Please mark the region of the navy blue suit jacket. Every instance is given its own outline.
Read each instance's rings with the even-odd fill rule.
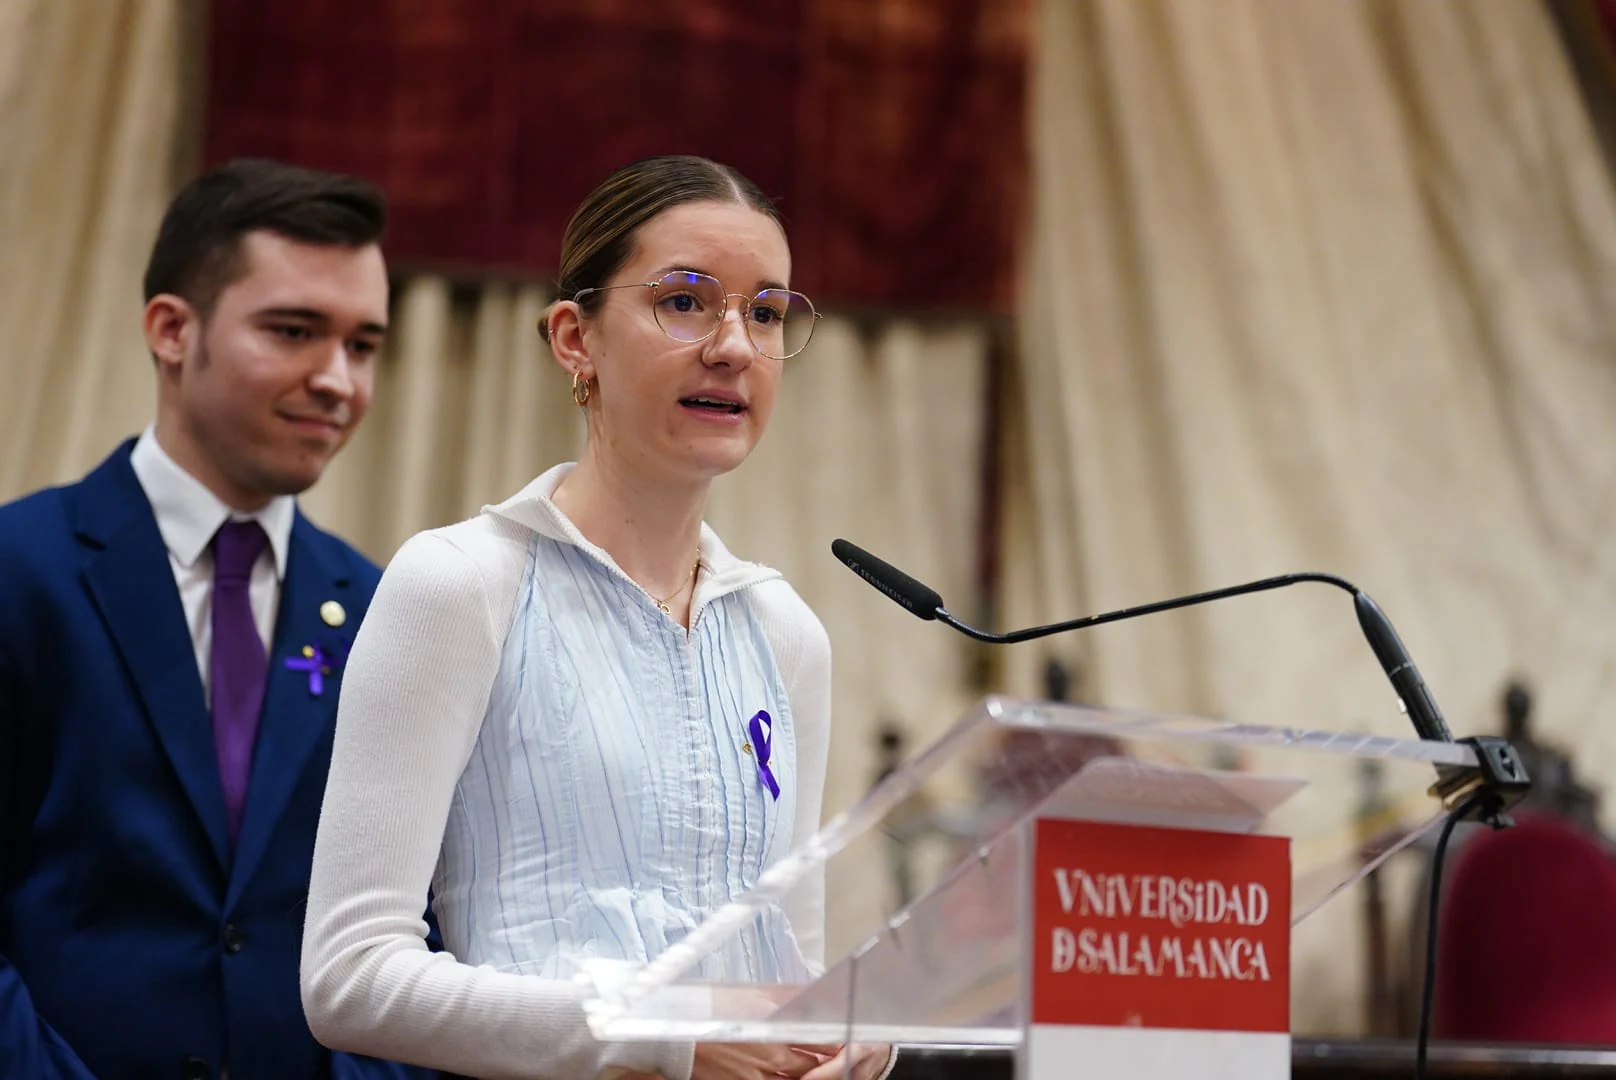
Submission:
[[[313,1041],[300,1006],[298,964],[312,853],[332,743],[341,666],[313,694],[308,676],[284,664],[309,644],[340,653],[366,611],[381,571],[356,551],[297,515],[293,526],[244,818],[232,851],[205,695],[178,591],[153,511],[130,465],[131,440],[78,484],[42,491],[0,508],[0,1076],[113,1080],[231,1076],[231,1080],[430,1078],[433,1073],[330,1052]],[[336,630],[321,621],[320,606],[339,601],[349,618]]]

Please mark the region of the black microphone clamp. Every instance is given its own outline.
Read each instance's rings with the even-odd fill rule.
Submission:
[[[831,544],[833,554],[866,582],[921,619],[940,621],[973,639],[992,644],[1010,644],[1170,610],[1306,582],[1330,584],[1352,594],[1359,624],[1418,736],[1424,740],[1451,743],[1455,741],[1432,695],[1386,615],[1366,593],[1340,576],[1314,572],[1293,573],[1052,624],[1002,633],[983,631],[949,614],[940,595],[933,589],[842,538]],[[1475,767],[1437,766],[1438,779],[1432,790],[1450,809],[1477,792],[1484,793],[1476,802],[1476,817],[1498,828],[1512,824],[1503,812],[1523,797],[1532,785],[1520,758],[1506,739],[1494,736],[1478,736],[1457,740],[1473,749],[1479,762]]]

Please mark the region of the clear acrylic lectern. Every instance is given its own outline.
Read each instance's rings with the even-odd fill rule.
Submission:
[[[985,700],[940,738],[763,876],[758,885],[647,965],[593,965],[583,975],[589,1021],[599,1039],[827,1043],[847,1041],[942,1045],[1017,1045],[1024,1035],[1028,958],[1023,887],[1027,820],[1045,817],[1290,836],[1292,926],[1438,822],[1445,807],[1431,791],[1438,767],[1475,768],[1476,752],[1461,744],[1246,725],[1198,718],[993,698]],[[800,945],[807,965],[781,961],[779,982],[724,982],[720,959],[779,935],[798,894],[825,882],[827,930],[822,974],[811,937],[786,934],[787,948]]]

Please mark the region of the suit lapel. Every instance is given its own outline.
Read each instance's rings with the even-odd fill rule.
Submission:
[[[327,540],[299,513],[294,523],[266,681],[265,699],[254,754],[245,810],[231,876],[229,904],[239,896],[268,845],[288,801],[307,770],[311,754],[334,726],[342,658],[351,642],[360,605],[352,590],[352,575],[344,559],[333,553]],[[302,658],[306,646],[337,655],[316,693],[308,671],[287,667],[287,661]],[[328,601],[336,601],[349,617],[343,626],[333,628],[322,619],[321,608]]]
[[[85,584],[121,657],[147,716],[205,830],[220,867],[230,865],[227,823],[210,719],[192,641],[166,549],[149,504],[129,463],[129,443],[84,480],[76,532],[89,550],[83,574]]]

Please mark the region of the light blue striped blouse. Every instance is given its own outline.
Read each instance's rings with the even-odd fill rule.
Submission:
[[[563,540],[534,536],[480,735],[456,787],[433,885],[440,925],[448,950],[465,963],[552,978],[571,978],[588,959],[648,961],[682,938],[710,914],[755,884],[764,869],[789,851],[796,811],[796,742],[790,705],[778,665],[743,586],[705,601],[690,632],[660,611],[642,591],[593,553]],[[775,908],[707,960],[698,976],[723,981],[800,982],[812,977],[783,913]],[[765,787],[749,744],[747,721],[761,709],[773,719],[770,766],[781,787],[777,801]]]

